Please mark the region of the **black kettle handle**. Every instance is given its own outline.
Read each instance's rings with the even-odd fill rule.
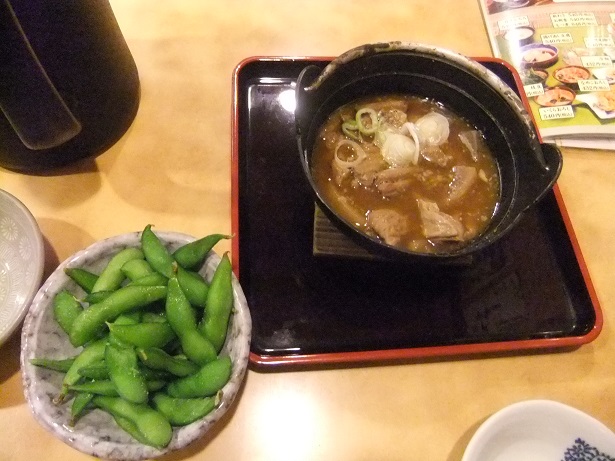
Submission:
[[[46,149],[60,145],[77,135],[81,130],[81,124],[72,113],[51,81],[31,46],[11,6],[10,1],[0,1],[0,54],[2,58],[0,65],[0,78],[5,84],[0,86],[0,108],[22,142],[28,148],[34,150]]]

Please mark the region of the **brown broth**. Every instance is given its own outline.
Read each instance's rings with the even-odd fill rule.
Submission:
[[[461,247],[484,231],[488,225],[499,200],[499,176],[496,163],[482,136],[478,137],[478,159],[473,159],[469,150],[459,138],[459,133],[476,129],[465,120],[431,100],[405,95],[395,95],[386,97],[368,98],[351,103],[336,110],[322,126],[314,148],[312,163],[312,174],[318,189],[329,206],[345,219],[367,234],[379,236],[367,225],[367,216],[373,210],[384,209],[393,210],[407,218],[408,230],[394,245],[422,253],[446,252]],[[450,124],[448,141],[439,146],[442,152],[451,159],[444,166],[429,162],[421,156],[411,175],[409,188],[395,196],[384,196],[374,185],[358,184],[352,173],[338,183],[333,166],[335,147],[338,141],[345,138],[341,128],[342,121],[354,116],[357,110],[369,104],[375,104],[377,108],[386,107],[389,99],[397,108],[401,102],[408,107],[406,111],[409,122],[414,122],[424,115],[434,111],[446,116]],[[463,239],[427,239],[423,233],[417,199],[429,200],[438,204],[439,210],[453,217],[464,226]],[[479,173],[479,179],[475,180],[471,187],[460,199],[453,201],[447,200],[453,175],[452,167],[457,165],[474,166]],[[373,136],[363,136],[360,145],[370,152],[379,151],[374,145]]]

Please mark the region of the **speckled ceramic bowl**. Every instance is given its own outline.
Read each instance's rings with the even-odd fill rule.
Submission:
[[[44,265],[44,250],[43,239],[36,220],[22,202],[7,192],[0,190],[0,344],[7,340],[19,325],[23,319],[32,300],[40,286],[42,280]]]
[[[32,366],[29,362],[33,357],[56,358],[70,357],[78,352],[70,343],[67,336],[60,328],[53,317],[52,300],[54,295],[64,288],[79,293],[79,288],[64,273],[65,267],[81,267],[96,273],[102,269],[113,255],[123,248],[140,245],[140,231],[102,240],[75,254],[59,265],[37,293],[26,316],[22,332],[22,344],[21,363],[25,397],[36,419],[48,430],[69,445],[83,452],[102,459],[134,460],[155,458],[165,453],[182,448],[201,437],[216,424],[232,405],[241,386],[247,368],[251,334],[251,318],[244,294],[237,280],[233,279],[234,297],[234,307],[226,342],[220,354],[228,354],[233,362],[233,371],[230,381],[222,388],[223,396],[221,404],[204,418],[181,428],[175,428],[172,440],[165,449],[159,450],[139,443],[118,427],[109,415],[99,410],[93,410],[81,418],[74,427],[70,427],[70,405],[55,405],[52,400],[59,393],[63,374]],[[181,233],[155,232],[171,251],[195,238]],[[220,260],[217,254],[211,251],[199,272],[210,280]]]

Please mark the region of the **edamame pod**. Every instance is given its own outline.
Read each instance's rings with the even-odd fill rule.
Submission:
[[[101,302],[91,306],[83,311],[74,321],[69,335],[70,341],[75,347],[83,345],[94,338],[98,329],[107,322],[112,320],[122,314],[148,305],[158,300],[164,299],[167,293],[167,286],[125,286],[115,291]]]
[[[112,291],[118,289],[121,285],[126,276],[122,273],[121,269],[124,264],[130,260],[135,259],[143,259],[144,255],[140,248],[133,247],[129,247],[120,251],[112,257],[107,265],[102,271],[99,276],[91,291],[93,293],[100,291]]]
[[[113,293],[113,290],[106,290],[102,291],[98,291],[87,294],[83,299],[84,302],[91,305],[96,304],[101,302],[105,299],[111,294]]]
[[[131,428],[131,433],[136,434],[138,440],[145,444],[159,448],[163,448],[167,446],[171,440],[173,432],[170,424],[162,414],[145,403],[139,404],[132,403],[118,397],[98,396],[94,396],[93,403],[98,407],[108,412],[114,417],[128,422],[127,427]]]
[[[226,338],[229,321],[234,301],[232,283],[232,266],[227,252],[225,253],[215,271],[209,288],[204,316],[200,326],[200,331],[213,345],[218,353],[221,350]]]
[[[216,359],[217,353],[212,343],[200,333],[197,328],[196,318],[193,309],[185,295],[180,287],[176,277],[172,277],[169,281],[168,286],[168,292],[166,302],[166,309],[167,319],[171,327],[180,340],[184,354],[191,360],[200,365],[201,365]]]
[[[64,359],[54,359],[36,358],[32,358],[30,361],[31,364],[36,366],[66,373],[70,368],[75,361],[75,357],[71,357]]]
[[[79,369],[92,364],[98,362],[104,358],[105,350],[107,342],[106,339],[100,339],[90,344],[82,350],[82,351],[75,359],[73,363],[64,376],[62,383],[62,388],[59,396],[55,400],[56,404],[63,401],[67,394],[70,386],[76,384],[81,379],[81,375],[79,373]]]
[[[91,292],[98,278],[98,275],[84,269],[80,268],[65,268],[64,272],[87,293]]]
[[[70,386],[70,390],[82,393],[90,393],[96,395],[103,395],[108,396],[121,397],[113,381],[106,379],[94,380],[87,382]],[[166,385],[166,381],[158,379],[159,380],[154,380],[146,381],[146,386],[148,391],[158,391]]]
[[[172,277],[174,272],[173,266],[174,260],[173,258],[165,246],[151,229],[151,225],[147,225],[142,232],[141,239],[141,246],[146,260],[154,270],[168,278]]]
[[[145,366],[154,370],[160,370],[169,372],[173,375],[181,377],[190,375],[197,372],[200,369],[198,365],[185,358],[176,357],[170,355],[163,350],[158,348],[138,348],[137,353],[138,357]]]
[[[70,386],[69,390],[81,393],[88,393],[96,395],[114,396],[117,397],[119,396],[117,389],[112,381],[108,379],[101,379],[99,380],[94,380]]]
[[[130,282],[129,285],[147,286],[166,285],[168,281],[167,277],[155,271],[154,273],[146,275]]]
[[[121,268],[122,273],[130,280],[133,281],[145,276],[151,274],[155,272],[149,263],[144,259],[133,259],[126,262]]]
[[[104,380],[109,378],[109,372],[107,367],[103,360],[101,362],[80,368],[78,371],[83,378],[95,380]]]
[[[143,322],[132,325],[118,325],[114,323],[108,324],[110,332],[119,340],[132,345],[143,348],[154,347],[162,348],[176,337],[175,333],[168,322]]]
[[[191,270],[195,269],[203,263],[209,252],[220,240],[233,238],[232,236],[223,234],[211,234],[194,241],[186,244],[177,249],[173,254],[173,257],[177,263],[186,269]]]
[[[158,312],[154,312],[146,311],[147,312],[143,312],[141,319],[142,322],[165,323],[167,322],[166,315],[166,313],[162,311]]]
[[[182,290],[192,305],[197,307],[204,308],[206,305],[207,295],[209,291],[209,285],[199,273],[187,270],[178,265],[177,270],[177,279]]]
[[[130,420],[122,417],[118,415],[111,414],[111,415],[120,428],[121,428],[127,433],[140,443],[147,445],[151,445],[148,439],[145,438],[139,431],[136,424]]]
[[[202,366],[196,373],[172,382],[168,385],[167,390],[168,394],[172,397],[183,398],[188,398],[205,397],[214,395],[227,383],[230,378],[232,370],[232,362],[229,356],[223,356]]]
[[[138,367],[138,361],[135,350],[131,347],[119,347],[113,344],[108,344],[105,353],[105,360],[109,373],[110,378],[119,395],[130,402],[137,403],[143,403],[147,401],[148,397],[148,391],[146,382],[141,373]]]
[[[186,399],[182,398],[173,398],[164,393],[156,393],[152,400],[155,407],[170,423],[173,426],[184,426],[204,417],[214,409],[219,403],[219,398],[215,397],[193,398]]]
[[[133,325],[138,324],[141,320],[143,314],[139,311],[132,311],[134,312],[124,313],[118,316],[113,322],[116,325]]]
[[[62,290],[55,295],[53,301],[53,311],[54,317],[64,332],[69,333],[72,327],[74,321],[83,310],[83,306],[81,304],[71,293],[66,290]]]
[[[84,392],[79,392],[75,397],[71,406],[71,418],[69,424],[70,426],[74,426],[76,422],[83,414],[91,402],[95,394]]]

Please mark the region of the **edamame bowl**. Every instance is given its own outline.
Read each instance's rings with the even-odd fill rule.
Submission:
[[[77,267],[99,274],[114,255],[124,248],[141,246],[141,231],[112,237],[95,243],[62,262],[46,281],[36,295],[25,319],[22,331],[21,365],[25,397],[35,417],[41,425],[70,446],[90,455],[105,459],[137,460],[155,458],[169,452],[185,447],[202,436],[221,419],[234,402],[244,378],[248,362],[251,333],[251,318],[245,297],[237,279],[233,275],[233,307],[225,343],[219,356],[229,356],[232,362],[231,377],[221,390],[221,400],[218,406],[204,417],[188,425],[174,428],[170,443],[161,449],[139,443],[117,425],[110,415],[100,410],[89,411],[71,427],[71,405],[59,405],[53,401],[61,392],[63,373],[32,365],[30,361],[34,358],[60,359],[76,355],[82,348],[75,348],[54,317],[53,302],[55,295],[64,289],[83,297],[86,293],[65,273],[65,269]],[[172,232],[156,232],[157,236],[170,252],[196,239],[189,235]],[[210,281],[221,259],[215,252],[210,251],[198,271],[206,280]]]

